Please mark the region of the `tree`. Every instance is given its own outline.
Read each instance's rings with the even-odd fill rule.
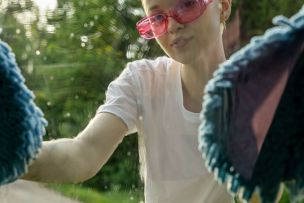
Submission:
[[[303,5],[303,0],[262,0],[258,1],[244,0],[240,1],[240,13],[242,21],[241,26],[241,39],[244,44],[253,36],[259,35],[263,34],[266,29],[273,26],[271,21],[273,17],[279,15],[283,15],[289,17],[297,12]]]

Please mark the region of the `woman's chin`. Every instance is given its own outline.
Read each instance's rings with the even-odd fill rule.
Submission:
[[[176,54],[173,56],[169,56],[172,58],[176,61],[178,61],[178,62],[186,65],[187,64],[192,64],[195,59],[196,58],[192,55],[189,56],[188,54]]]

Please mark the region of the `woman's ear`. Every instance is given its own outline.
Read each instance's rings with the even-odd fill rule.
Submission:
[[[224,23],[229,17],[231,13],[231,6],[232,0],[219,0],[220,17],[221,22]]]

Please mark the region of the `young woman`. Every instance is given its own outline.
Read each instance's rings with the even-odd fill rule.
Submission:
[[[168,56],[160,57],[153,60],[143,59],[128,64],[119,77],[109,85],[106,95],[106,102],[99,107],[95,116],[84,130],[72,139],[61,139],[44,142],[42,150],[38,158],[30,167],[29,172],[24,178],[38,181],[67,182],[80,182],[86,180],[95,175],[106,162],[119,144],[123,140],[124,136],[137,131],[139,136],[140,143],[139,148],[142,168],[141,173],[145,183],[145,203],[224,203],[233,202],[231,197],[224,186],[218,185],[205,167],[201,154],[198,150],[198,138],[199,114],[201,110],[204,88],[218,64],[226,60],[223,47],[222,36],[225,22],[230,14],[231,0],[142,0],[143,8],[148,16],[137,23],[137,28],[142,36],[148,39],[155,39]]]

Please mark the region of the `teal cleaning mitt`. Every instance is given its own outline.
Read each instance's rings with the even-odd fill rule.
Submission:
[[[33,100],[35,95],[26,87],[24,83],[25,81],[16,63],[15,57],[8,45],[0,40],[0,185],[6,184],[14,181],[26,172],[27,167],[31,160],[35,158],[42,144],[42,137],[45,132],[46,121],[43,117],[43,113],[35,104]]]
[[[273,21],[277,26],[267,30],[264,35],[253,38],[249,44],[234,54],[216,70],[212,78],[206,86],[201,117],[201,124],[199,130],[199,146],[209,170],[215,174],[216,179],[220,182],[228,182],[229,190],[234,194],[240,195],[243,200],[249,201],[254,191],[258,191],[263,203],[274,203],[277,196],[280,184],[284,183],[289,191],[292,203],[302,199],[304,192],[304,68],[304,6],[298,13],[289,19],[282,16],[275,17]]]

